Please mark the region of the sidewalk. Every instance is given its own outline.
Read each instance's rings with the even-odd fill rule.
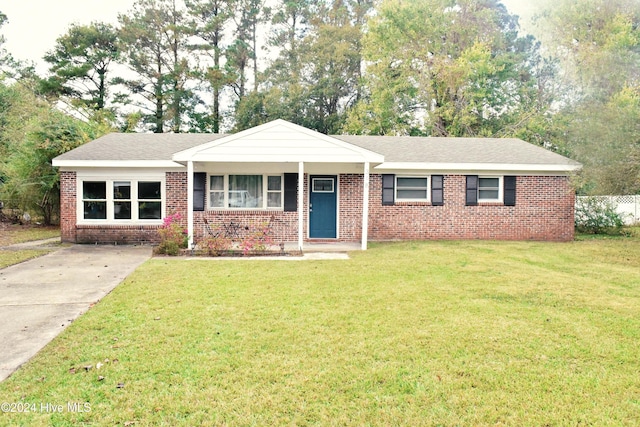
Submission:
[[[75,245],[57,249],[47,255],[5,268],[0,270],[0,381],[4,380],[67,327],[74,320],[91,306],[110,292],[141,264],[151,257],[151,246],[114,246]],[[4,247],[4,250],[35,248],[44,245],[59,242],[59,238]]]

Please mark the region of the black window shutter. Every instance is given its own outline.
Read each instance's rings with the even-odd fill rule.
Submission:
[[[193,172],[193,211],[204,211],[205,207],[206,193],[206,173],[202,172]]]
[[[298,173],[284,173],[284,212],[293,212],[297,211],[297,197]]]
[[[443,193],[443,175],[431,175],[431,201],[432,205],[437,206],[441,206],[444,204]]]
[[[395,187],[395,174],[382,174],[382,205],[394,205]]]
[[[515,206],[516,202],[516,176],[504,176],[504,206]]]
[[[466,206],[476,206],[478,203],[478,176],[474,175],[467,175],[466,178]]]

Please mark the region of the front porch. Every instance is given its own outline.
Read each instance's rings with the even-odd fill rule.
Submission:
[[[382,163],[385,159],[381,155],[287,122],[277,120],[253,129],[219,139],[175,154],[173,160],[187,167],[187,228],[190,248],[194,248],[199,238],[214,237],[224,233],[225,237],[238,238],[239,231],[246,230],[249,236],[261,233],[260,227],[266,227],[275,244],[297,241],[295,249],[303,252],[314,239],[328,239],[323,245],[338,243],[359,241],[359,247],[364,250],[367,244],[370,169]],[[359,190],[351,190],[356,182]]]

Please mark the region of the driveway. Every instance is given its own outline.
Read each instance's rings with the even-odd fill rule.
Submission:
[[[53,253],[0,270],[0,381],[4,380],[61,332],[74,320],[111,291],[128,275],[151,256],[151,246],[113,246],[75,245],[70,247],[58,249]]]

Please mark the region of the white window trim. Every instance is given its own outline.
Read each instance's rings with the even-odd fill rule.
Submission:
[[[503,203],[504,197],[504,193],[503,176],[491,175],[479,175],[478,178],[478,196],[477,194],[478,203]],[[480,198],[480,179],[484,178],[498,178],[498,198],[494,199]]]
[[[431,175],[396,175],[394,185],[394,200],[397,202],[431,202]],[[409,178],[427,179],[426,198],[413,199],[401,198],[398,197],[398,179]],[[411,187],[404,187],[401,189],[411,189]],[[412,187],[418,189],[422,189],[422,187]]]
[[[206,190],[206,210],[245,210],[255,210],[276,211],[280,211],[284,210],[284,174],[272,173],[259,174],[255,173],[207,173]],[[263,199],[261,207],[229,207],[229,176],[247,176],[249,175],[262,175],[262,185]],[[223,207],[211,207],[211,194],[213,191],[210,187],[210,182],[211,176],[223,176]],[[280,193],[281,195],[279,207],[267,207],[268,201],[268,193],[274,193],[277,191],[268,190],[268,177],[272,176],[276,176],[280,177],[281,183]]]
[[[164,175],[142,176],[132,177],[120,175],[107,177],[86,175],[77,177],[76,190],[76,223],[79,225],[157,225],[163,223],[163,219],[166,215],[166,184]],[[84,210],[83,184],[85,182],[106,182],[106,219],[84,219]],[[138,182],[160,182],[161,198],[152,200],[161,202],[161,219],[138,219]],[[114,219],[114,202],[118,200],[114,198],[114,182],[122,182],[126,181],[131,183],[131,192],[129,201],[131,201],[131,219]]]

